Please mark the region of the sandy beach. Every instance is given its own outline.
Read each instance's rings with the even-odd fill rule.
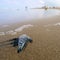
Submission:
[[[43,18],[35,20],[30,20],[32,21],[28,20],[30,21],[20,23],[19,21],[19,23],[11,24],[10,26],[6,25],[5,26],[0,28],[0,42],[6,41],[19,36],[23,34],[27,34],[29,36],[33,39],[33,43],[29,43],[25,49],[20,53],[18,55],[17,51],[17,47],[15,47],[15,48],[9,45],[10,46],[5,46],[0,48],[0,60],[60,60],[60,15],[55,15],[57,16]],[[17,31],[16,33],[16,29],[23,26],[26,26],[29,25],[29,28],[23,28],[25,29],[21,28],[24,30],[20,31]],[[10,31],[11,33],[9,34],[8,35],[7,31]],[[12,32],[15,33],[11,35]]]

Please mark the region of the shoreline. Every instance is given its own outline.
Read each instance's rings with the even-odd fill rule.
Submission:
[[[15,23],[8,26],[8,25],[6,25],[2,29],[0,29],[0,37],[1,37],[1,39],[0,40],[1,41],[1,39],[2,39],[2,42],[3,40],[6,39],[5,37],[12,36],[12,37],[15,36],[16,37],[16,36],[19,36],[20,33],[23,32],[25,29],[23,31],[19,31],[19,32],[17,31],[16,33],[14,30],[21,27],[22,26],[31,24],[30,25],[33,25],[33,26],[39,26],[44,28],[44,26],[48,25],[57,24],[60,23],[59,19],[60,20],[60,15],[57,16],[49,17],[48,18],[42,18],[42,19],[33,20],[31,21],[29,20],[29,21],[23,22],[21,23],[19,22],[19,23]],[[7,32],[9,32],[8,34]],[[13,33],[12,35],[11,33]],[[4,37],[4,39],[2,39]],[[10,39],[10,37],[8,39]],[[29,28],[27,30],[29,29]],[[34,28],[34,27],[33,27]],[[7,34],[6,33],[7,33]]]
[[[27,60],[31,60],[29,59],[34,60],[60,60],[60,16],[56,16],[58,17],[46,18],[42,20],[35,20],[28,22],[28,21],[23,23],[23,24],[18,23],[18,25],[16,24],[15,26],[13,23],[13,26],[11,25],[13,27],[15,28],[12,28],[12,30],[16,28],[17,27],[18,27],[29,24],[33,25],[33,27],[25,28],[24,27],[23,31],[19,32],[15,35],[12,35],[0,36],[0,42],[12,39],[17,37],[23,34],[26,34],[32,38],[33,42],[32,44],[28,44],[25,50],[24,49],[21,53],[17,54],[17,47],[15,48],[11,46],[7,46],[0,48],[0,57],[1,55],[0,59],[3,60],[17,60],[15,59],[20,60],[25,60],[23,59]]]

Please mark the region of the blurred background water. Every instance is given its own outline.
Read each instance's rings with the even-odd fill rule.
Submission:
[[[33,9],[29,9],[32,8],[41,7],[46,5],[51,7],[54,6],[58,6],[59,8],[60,4],[60,0],[54,0],[56,1],[52,0],[48,1],[50,0],[1,0],[0,3],[0,25],[5,24],[10,24],[19,22],[24,21],[36,19],[38,19],[50,16],[59,15],[60,13],[60,11],[58,10],[54,10],[50,9],[50,10],[36,9],[35,10]],[[26,8],[27,5],[28,8]]]
[[[3,24],[9,24],[23,21],[31,20],[36,19],[34,20],[38,19],[50,16],[59,15],[60,13],[60,11],[59,10],[55,10],[51,9],[50,10],[38,9],[12,9],[14,10],[10,9],[6,9],[4,10],[0,10],[0,25]]]

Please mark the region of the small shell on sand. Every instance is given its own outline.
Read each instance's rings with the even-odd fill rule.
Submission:
[[[0,36],[5,35],[5,33],[4,32],[0,32]]]

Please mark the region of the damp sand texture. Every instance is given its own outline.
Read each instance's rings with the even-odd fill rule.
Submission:
[[[4,40],[4,37],[6,41],[8,36],[10,38],[16,37],[22,34],[26,34],[30,36],[33,40],[33,43],[30,44],[30,42],[25,49],[20,53],[18,55],[17,51],[17,47],[13,48],[15,47],[10,46],[6,46],[2,48],[0,48],[0,60],[60,60],[60,27],[59,29],[60,25],[58,24],[60,21],[60,15],[59,17],[55,17],[46,19],[46,21],[41,21],[39,20],[31,22],[27,22],[33,24],[33,27],[26,29],[25,29],[16,35],[14,36],[9,35],[7,36],[0,36],[0,40]],[[47,20],[50,19],[49,21]],[[49,27],[48,25],[49,23]]]

